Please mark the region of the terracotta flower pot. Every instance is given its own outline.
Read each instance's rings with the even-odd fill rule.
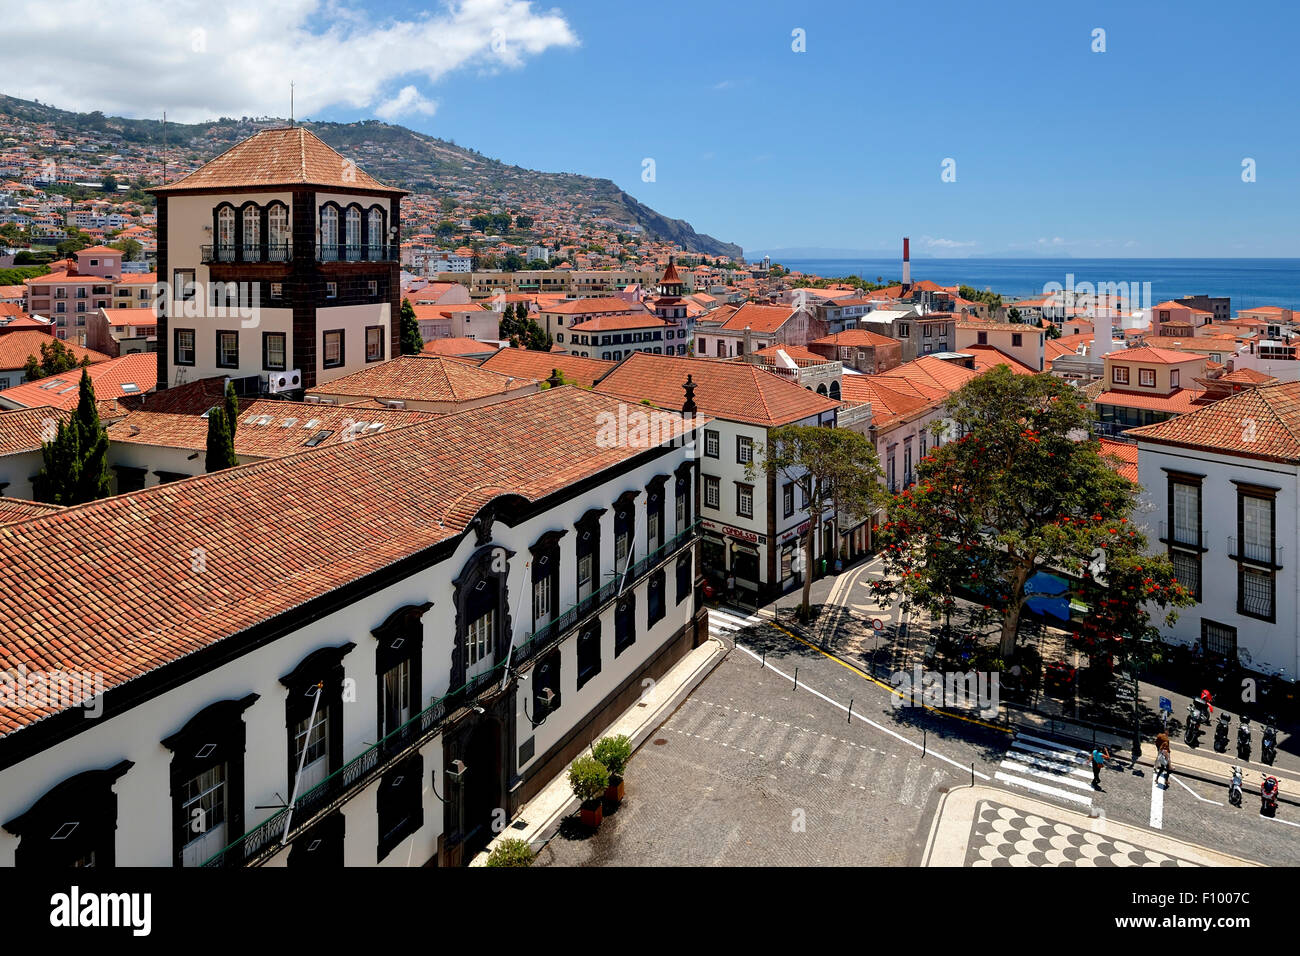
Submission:
[[[625,782],[623,777],[613,777],[605,792],[605,800],[615,803],[619,803],[625,798]]]
[[[584,803],[580,810],[580,820],[582,824],[593,829],[598,828],[602,822],[603,816],[603,806],[601,800],[596,800],[589,803]]]

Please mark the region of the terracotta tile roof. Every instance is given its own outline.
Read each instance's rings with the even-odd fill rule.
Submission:
[[[133,353],[116,359],[109,359],[87,367],[97,400],[104,401],[145,392],[156,386],[158,356],[154,353]],[[82,369],[73,370],[15,386],[0,392],[0,402],[8,407],[49,405],[70,409],[75,407],[79,400],[79,385]]]
[[[123,275],[114,281],[118,285],[150,285],[154,284],[158,281],[156,272],[149,272],[147,273],[128,273]]]
[[[100,671],[112,706],[112,689],[233,635],[279,618],[289,627],[302,625],[292,614],[306,602],[368,577],[377,584],[395,563],[462,534],[485,503],[508,494],[534,502],[643,453],[644,448],[598,441],[603,415],[618,413],[619,402],[578,388],[559,388],[366,438],[123,494],[0,529],[0,634],[0,669],[87,670]],[[0,707],[0,733],[8,734],[48,716],[49,709]],[[671,441],[701,423],[674,419],[662,440]],[[207,573],[192,573],[191,551],[200,546],[207,552]]]
[[[905,363],[875,377],[880,378],[886,377],[911,381],[939,389],[946,395],[960,388],[980,373],[976,370],[930,356],[923,356],[915,360]]]
[[[836,409],[841,404],[767,371],[763,367],[724,360],[659,355],[637,352],[624,360],[595,386],[597,391],[633,402],[647,400],[657,407],[676,411],[681,409],[684,399],[683,385],[689,373],[697,385],[695,400],[700,413],[727,420],[770,427],[788,424]]]
[[[602,313],[625,313],[645,311],[622,299],[611,297],[595,297],[591,298],[564,300],[542,305],[540,311],[547,313],[567,315],[582,315]]]
[[[281,457],[306,450],[313,439],[317,445],[333,444],[439,418],[436,413],[373,407],[363,413],[351,406],[328,406],[315,403],[255,400],[240,408],[234,449],[240,457],[257,458]],[[108,427],[110,441],[197,450],[206,449],[208,422],[205,416],[135,411]]]
[[[1277,381],[1274,377],[1262,372],[1247,368],[1241,368],[1225,374],[1214,380],[1221,383],[1246,384],[1258,385],[1271,383]]]
[[[39,331],[48,336],[53,336],[53,323],[26,314],[18,311],[18,313],[7,313],[0,317],[0,333],[8,334],[15,331],[24,330]]]
[[[0,455],[14,454],[39,450],[52,423],[55,428],[58,421],[68,416],[68,411],[47,406],[0,411]]]
[[[89,255],[112,256],[123,256],[123,250],[118,249],[102,245],[96,245],[77,250],[74,254],[79,257]]]
[[[503,374],[543,381],[549,378],[553,369],[558,369],[570,383],[585,387],[593,385],[602,377],[615,368],[617,363],[610,361],[587,358],[564,353],[546,353],[517,348],[505,348],[498,351],[482,363],[481,367]]]
[[[163,194],[205,189],[242,189],[303,185],[404,196],[405,191],[381,183],[303,127],[263,129],[235,145],[189,174],[167,184],[147,190],[152,193]]]
[[[1027,375],[1036,374],[1036,370],[1023,363],[992,345],[981,345],[975,344],[962,348],[962,352],[973,356],[974,363],[977,371],[982,372],[999,365],[1007,365],[1014,374]]]
[[[749,327],[753,332],[763,334],[775,332],[783,326],[794,314],[794,308],[787,306],[769,306],[752,303],[744,303],[729,316],[722,319],[721,329],[732,332],[742,332]]]
[[[39,360],[41,356],[41,346],[49,344],[56,340],[46,332],[33,329],[12,331],[0,336],[0,370],[21,369],[25,366],[28,357],[34,356]],[[67,342],[62,342],[79,362],[84,358],[88,358],[92,364],[109,360],[111,356]]]
[[[1151,346],[1144,346],[1136,348],[1122,349],[1110,353],[1107,357],[1127,362],[1131,361],[1158,364],[1180,364],[1201,361],[1204,357],[1197,355],[1190,355],[1183,352],[1170,349]]]
[[[1104,404],[1113,406],[1183,414],[1193,410],[1205,395],[1204,390],[1185,388],[1180,388],[1167,396],[1116,390],[1103,391],[1093,399],[1095,404]]]
[[[581,332],[619,331],[633,329],[643,329],[662,328],[670,325],[670,323],[649,313],[625,315],[603,315],[574,324],[569,331]]]
[[[1100,453],[1104,462],[1122,476],[1136,484],[1138,480],[1138,445],[1129,441],[1120,441],[1103,437],[1100,441]]]
[[[449,337],[429,340],[423,344],[422,352],[447,357],[462,358],[487,355],[499,349],[495,342],[488,342],[462,337]]]
[[[867,329],[849,329],[813,340],[812,344],[845,347],[855,347],[859,348],[900,345],[899,341],[868,330]]]
[[[1128,430],[1125,434],[1140,441],[1204,449],[1291,463],[1300,462],[1300,382],[1288,382],[1250,389],[1164,422]]]
[[[433,402],[463,402],[506,393],[534,384],[532,379],[516,378],[433,355],[422,354],[401,356],[325,383],[308,391],[312,394],[390,400]]]
[[[872,424],[880,430],[925,413],[936,407],[935,400],[917,393],[902,383],[904,391],[896,387],[901,382],[883,380],[883,376],[854,375],[844,377],[842,385],[842,397],[847,402],[872,404]]]
[[[139,395],[125,396],[119,399],[119,404],[130,410],[143,410],[151,412],[202,415],[225,398],[225,376],[216,376],[174,385],[164,390]]]
[[[0,526],[17,523],[31,518],[44,516],[62,510],[61,506],[41,503],[10,497],[0,497]]]

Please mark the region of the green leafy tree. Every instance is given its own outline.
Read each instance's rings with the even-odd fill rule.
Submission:
[[[976,628],[1001,621],[1000,655],[1005,662],[1014,655],[1020,617],[1028,599],[1036,595],[1027,586],[1038,572],[1069,574],[1081,582],[1075,595],[1091,606],[1098,625],[1119,638],[1146,639],[1157,633],[1149,619],[1147,602],[1169,611],[1188,602],[1187,592],[1174,578],[1168,557],[1146,555],[1146,538],[1132,520],[1138,489],[1106,464],[1091,436],[1092,416],[1069,383],[1049,375],[1017,375],[1001,365],[971,381],[948,400],[947,411],[963,437],[939,446],[919,462],[915,484],[894,497],[878,536],[885,562],[884,577],[871,585],[883,603],[922,608],[935,617],[953,612],[956,593],[973,596],[969,622]]]
[[[509,252],[503,257],[502,264],[502,268],[506,271],[514,272],[524,268],[525,262],[522,256],[515,252]]]
[[[533,217],[525,215],[519,215],[515,217],[514,223],[516,228],[523,230],[531,228],[534,222]]]
[[[400,313],[400,347],[403,355],[420,354],[423,348],[423,341],[418,322],[412,305],[408,298],[403,298]]]
[[[51,341],[41,345],[41,355],[39,359],[34,355],[30,355],[26,361],[24,371],[28,380],[36,380],[69,371],[80,366],[84,367],[90,365],[88,356],[79,362],[75,356],[74,352],[59,339],[51,339]]]
[[[1013,307],[1008,312],[1007,318],[1010,323],[1022,323],[1022,314],[1017,308]]]
[[[802,491],[809,515],[804,545],[807,560],[811,562],[817,535],[829,512],[838,541],[841,517],[847,518],[854,524],[868,517],[883,502],[882,475],[873,444],[864,435],[846,429],[792,425],[771,429],[767,445],[748,468],[752,474],[761,468],[781,482],[792,482]],[[805,567],[801,608],[803,617],[809,615],[812,567]]]
[[[232,467],[239,463],[235,453],[233,432],[227,414],[225,404],[213,407],[208,414],[208,426],[206,456],[206,471],[210,473]]]
[[[72,416],[58,423],[50,440],[42,443],[43,467],[33,480],[33,493],[36,500],[66,506],[87,503],[110,495],[111,481],[107,464],[108,438],[97,411],[93,386],[88,373],[83,369],[79,387],[79,403]]]
[[[110,243],[110,247],[122,250],[124,261],[138,261],[141,257],[143,253],[143,246],[137,241],[133,239],[127,239]]]
[[[1054,324],[1056,323],[1048,322],[1045,326],[1045,339],[1058,339],[1062,337],[1061,329]]]
[[[104,192],[115,193],[118,191],[118,183],[116,178],[111,174],[107,174],[102,179],[101,188]]]

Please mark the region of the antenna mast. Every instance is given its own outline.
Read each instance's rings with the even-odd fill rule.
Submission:
[[[166,167],[167,165],[167,135],[166,114],[163,110],[162,119],[162,134],[163,138],[162,157],[162,183],[166,185],[167,179]]]
[[[295,126],[294,105],[294,83],[292,80],[290,84],[291,90],[291,108],[290,112],[291,116],[291,128]]]

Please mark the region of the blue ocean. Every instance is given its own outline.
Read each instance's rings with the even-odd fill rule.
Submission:
[[[1048,282],[1066,286],[1070,274],[1074,284],[1124,282],[1132,284],[1151,283],[1152,303],[1191,294],[1231,297],[1232,310],[1272,305],[1300,310],[1300,259],[1202,259],[964,258],[958,259],[914,258],[911,265],[913,281],[928,279],[942,285],[965,284],[981,290],[990,289],[1008,298],[1035,297],[1043,294]],[[900,279],[901,259],[800,259],[778,260],[786,268],[827,277],[857,275],[869,281]]]

